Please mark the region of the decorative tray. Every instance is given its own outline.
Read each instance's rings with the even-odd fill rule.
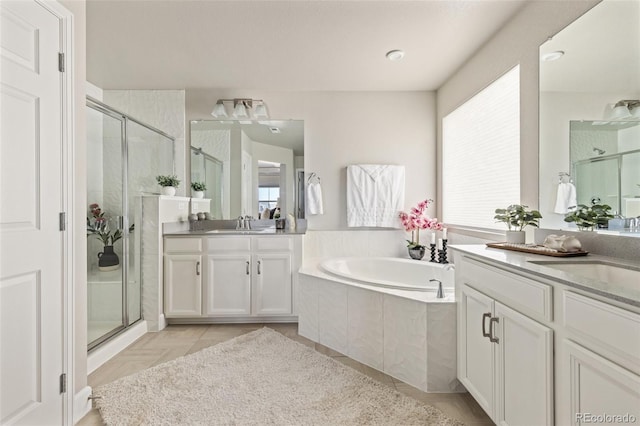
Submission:
[[[488,247],[521,252],[557,257],[569,257],[584,256],[589,253],[585,251],[567,252],[562,252],[539,245],[531,244],[522,244],[502,242],[498,243],[485,243]]]

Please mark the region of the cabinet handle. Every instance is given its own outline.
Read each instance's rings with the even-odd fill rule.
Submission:
[[[250,275],[250,263],[248,260],[246,263],[246,275]]]
[[[199,276],[200,276],[200,262],[199,260],[196,264],[196,275]]]
[[[261,262],[259,259],[257,262],[257,272],[259,276],[261,273]]]
[[[490,333],[487,333],[486,330],[485,326],[486,324],[486,319],[491,317],[491,313],[490,312],[488,313],[484,313],[482,316],[482,333],[483,337],[491,338],[490,337]]]
[[[493,326],[494,322],[497,323],[499,323],[499,318],[497,317],[492,317],[490,320],[489,335],[489,339],[490,341],[495,343],[499,343],[499,338],[493,336]]]

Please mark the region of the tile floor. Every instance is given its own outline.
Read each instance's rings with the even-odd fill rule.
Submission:
[[[88,384],[93,387],[110,382],[119,378],[184,355],[189,354],[265,326],[265,324],[217,324],[215,325],[173,325],[160,332],[146,334],[91,374],[88,379]],[[436,407],[448,415],[470,426],[493,425],[490,419],[469,394],[450,394],[426,393],[319,344],[313,342],[297,334],[297,324],[266,324],[269,327],[296,341],[314,348],[319,352],[331,357],[411,397]],[[99,412],[95,408],[77,423],[81,426],[104,425]]]

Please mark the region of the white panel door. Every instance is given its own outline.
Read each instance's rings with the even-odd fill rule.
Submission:
[[[251,314],[251,254],[239,254],[235,255],[207,255],[206,276],[206,282],[204,294],[204,314],[209,316],[224,315],[231,315],[246,316]]]
[[[254,290],[254,315],[273,315],[292,314],[292,283],[291,254],[287,253],[279,253],[275,254],[262,254],[254,256],[255,273]]]
[[[495,301],[495,316],[498,320],[492,335],[499,340],[496,343],[497,360],[495,380],[497,391],[497,401],[494,421],[500,425],[550,425],[554,424],[553,405],[553,331],[549,328]]]
[[[61,424],[63,420],[63,399],[60,393],[59,377],[63,370],[63,234],[59,229],[59,213],[63,205],[62,182],[62,75],[58,69],[58,54],[61,48],[60,20],[41,5],[32,1],[1,1],[0,6],[0,54],[1,60],[0,104],[1,112],[0,167],[0,367],[1,374],[0,403],[0,424]]]
[[[458,378],[492,419],[494,412],[494,345],[489,339],[488,334],[494,301],[483,294],[463,284],[461,291],[461,297],[458,314]]]
[[[167,318],[200,316],[202,311],[202,256],[194,254],[186,255],[165,255],[164,260],[165,306],[165,315]]]

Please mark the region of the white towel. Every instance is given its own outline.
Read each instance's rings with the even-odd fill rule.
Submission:
[[[555,204],[554,212],[560,214],[565,214],[569,212],[569,208],[577,205],[576,196],[576,190],[575,186],[571,183],[566,183],[562,182],[558,184],[556,206]]]
[[[308,184],[306,193],[307,195],[307,210],[308,214],[313,215],[323,215],[323,204],[322,191],[321,186],[319,182],[313,182]]]
[[[405,166],[383,165],[352,165],[347,168],[347,223],[349,227],[383,227],[400,228],[398,213],[404,207]]]

